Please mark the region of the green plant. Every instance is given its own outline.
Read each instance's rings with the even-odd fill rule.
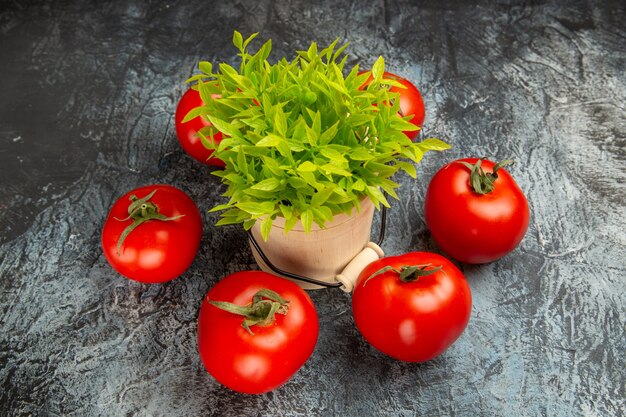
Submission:
[[[187,81],[195,82],[204,104],[190,111],[184,120],[190,120],[198,116],[206,118],[213,126],[204,128],[199,132],[205,145],[214,151],[213,155],[226,163],[225,169],[213,172],[228,186],[225,196],[230,200],[215,207],[211,211],[223,211],[218,225],[242,223],[247,230],[260,219],[262,235],[266,240],[275,216],[285,216],[287,232],[300,220],[307,232],[315,222],[322,227],[336,214],[360,209],[360,200],[367,197],[380,209],[380,204],[390,206],[384,193],[398,199],[395,189],[400,185],[390,178],[401,168],[414,178],[417,170],[411,162],[419,162],[426,151],[446,149],[450,146],[436,138],[414,143],[401,132],[419,129],[400,116],[398,94],[389,92],[390,86],[403,87],[398,81],[384,78],[384,59],[379,57],[370,71],[359,74],[358,64],[344,76],[347,43],[337,49],[338,39],[319,52],[315,42],[305,51],[299,51],[291,62],[284,58],[273,64],[267,60],[271,50],[270,39],[254,54],[248,53],[248,46],[256,34],[244,40],[241,34],[235,31],[232,43],[240,50],[241,63],[238,70],[225,63],[220,64],[215,73],[210,62],[199,62],[200,73]],[[220,142],[211,139],[218,131],[224,135]],[[370,75],[374,78],[367,86],[363,87]]]

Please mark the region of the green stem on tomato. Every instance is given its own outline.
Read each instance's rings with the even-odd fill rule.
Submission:
[[[126,221],[131,219],[134,221],[125,228],[117,242],[117,253],[119,257],[122,244],[131,232],[140,225],[150,220],[168,221],[175,220],[184,216],[184,214],[176,216],[170,217],[165,216],[159,212],[158,206],[149,201],[157,191],[156,189],[146,196],[140,199],[133,195],[128,198],[132,201],[131,202],[128,208],[128,217],[122,219],[114,218],[119,221]]]
[[[275,314],[281,314],[286,315],[288,311],[288,307],[289,301],[284,299],[280,295],[273,291],[268,289],[261,289],[254,295],[251,303],[245,306],[241,306],[230,302],[216,301],[206,300],[211,304],[227,312],[243,316],[242,326],[252,335],[254,334],[250,327],[255,325],[266,326],[272,324],[275,320]]]
[[[470,184],[474,192],[483,195],[491,192],[494,188],[496,179],[498,178],[497,171],[504,166],[515,162],[512,160],[504,160],[495,164],[491,173],[485,173],[481,166],[482,160],[486,158],[483,157],[478,159],[474,165],[464,161],[457,161],[470,169]]]
[[[368,281],[378,275],[391,271],[396,272],[399,276],[400,281],[404,283],[417,281],[421,277],[427,276],[435,273],[442,269],[442,266],[433,266],[430,262],[429,264],[415,265],[404,265],[399,268],[396,268],[388,265],[375,272],[367,278],[363,285],[366,285]]]

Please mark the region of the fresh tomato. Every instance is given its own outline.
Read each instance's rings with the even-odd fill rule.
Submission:
[[[202,361],[206,369],[218,382],[235,391],[252,394],[268,392],[284,384],[298,371],[311,355],[317,342],[319,327],[316,310],[309,296],[295,283],[261,271],[244,271],[232,274],[221,280],[207,293],[200,310],[198,322],[198,347]]]
[[[353,295],[352,306],[355,324],[365,339],[378,350],[396,359],[411,362],[423,362],[434,358],[441,354],[458,339],[468,324],[471,311],[471,292],[464,276],[459,269],[447,259],[437,254],[421,252],[415,252],[397,256],[387,257],[371,263],[362,271],[357,280]]]
[[[449,163],[439,170],[430,182],[425,199],[425,219],[435,241],[447,254],[460,261],[475,264],[491,262],[511,252],[522,240],[528,228],[530,214],[527,200],[520,188],[507,171],[491,161],[468,158]]]
[[[183,191],[168,185],[152,185],[138,188],[129,192],[114,203],[105,222],[102,233],[102,247],[107,260],[116,271],[130,279],[146,283],[159,283],[171,280],[182,274],[191,264],[198,250],[202,233],[201,216],[195,204]]]
[[[425,118],[425,108],[422,96],[416,86],[408,80],[404,78],[389,72],[383,72],[383,78],[395,80],[407,88],[403,88],[392,86],[389,91],[394,92],[399,94],[400,104],[400,116],[413,116],[409,121],[416,126],[422,128]],[[402,132],[413,141],[418,136],[419,130],[409,131]],[[366,86],[371,82],[372,78],[371,75],[364,85]]]
[[[216,158],[210,158],[213,151],[206,148],[203,143],[197,132],[204,127],[212,125],[207,121],[199,116],[184,123],[182,122],[186,115],[193,109],[203,105],[202,100],[197,90],[189,89],[181,98],[176,110],[175,119],[175,126],[178,139],[181,145],[186,152],[195,159],[205,164],[224,167],[224,162]],[[218,132],[213,138],[217,141],[221,140],[222,134]]]

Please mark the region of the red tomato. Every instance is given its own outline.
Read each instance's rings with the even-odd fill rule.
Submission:
[[[202,233],[201,216],[195,204],[183,191],[168,185],[152,185],[134,189],[116,201],[111,209],[102,231],[102,247],[107,260],[116,271],[130,279],[146,283],[159,283],[171,280],[182,274],[191,264],[198,250]],[[133,229],[128,228],[135,223],[138,225]],[[129,233],[123,238],[125,229]]]
[[[463,274],[448,260],[437,254],[421,252],[414,252],[399,256],[387,257],[371,263],[362,271],[357,280],[353,295],[352,306],[355,324],[365,339],[378,350],[396,359],[412,362],[422,362],[430,360],[441,354],[453,343],[457,340],[467,326],[471,311],[471,292]]]
[[[189,89],[182,97],[177,107],[175,117],[175,125],[176,131],[180,144],[187,153],[195,159],[205,164],[224,167],[224,162],[216,158],[209,158],[213,151],[206,148],[197,133],[200,129],[211,124],[199,116],[184,123],[182,121],[189,112],[191,110],[204,104],[197,90]],[[213,138],[217,141],[221,140],[222,134],[218,132]]]
[[[495,182],[491,176],[496,164],[484,159],[481,166],[489,181],[493,181],[493,190],[482,195],[475,191],[472,185],[475,181],[480,181],[480,169],[471,177],[471,169],[463,163],[474,165],[478,162],[477,157],[451,162],[437,172],[429,185],[425,199],[425,219],[435,241],[447,254],[460,261],[475,264],[491,262],[509,253],[520,243],[528,228],[530,215],[527,200],[517,184],[507,171],[502,168],[497,169]]]
[[[206,369],[218,382],[235,391],[252,394],[268,392],[286,383],[297,370],[305,363],[312,353],[317,341],[319,328],[316,310],[311,300],[301,287],[291,281],[260,271],[242,271],[228,276],[216,284],[208,293],[201,306],[198,323],[198,347],[202,361]],[[242,325],[244,317],[221,309],[209,302],[221,302],[232,303],[238,306],[250,306],[256,293],[263,289],[269,289],[287,301],[286,312],[280,310],[264,324],[249,325],[249,330]],[[266,297],[261,297],[267,303],[271,302]]]
[[[405,116],[414,115],[410,120],[411,123],[421,128],[425,119],[425,106],[421,95],[416,86],[406,79],[389,72],[384,72],[383,77],[397,81],[406,87],[405,89],[393,86],[391,87],[389,91],[398,93],[400,101],[400,115]],[[402,132],[413,141],[418,136],[419,130],[414,131],[408,131]],[[365,87],[371,82],[372,78],[371,76],[364,85]]]

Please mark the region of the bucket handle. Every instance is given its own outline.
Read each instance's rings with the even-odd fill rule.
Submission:
[[[329,288],[340,288],[346,292],[351,292],[360,272],[370,263],[383,257],[384,253],[380,247],[385,237],[387,211],[387,207],[383,205],[381,208],[381,221],[379,235],[377,242],[369,242],[362,251],[355,256],[348,264],[341,273],[334,277],[334,281],[328,282],[285,271],[275,266],[268,258],[261,248],[253,234],[252,229],[248,230],[248,237],[252,245],[268,268],[278,275],[282,275],[289,278]]]

